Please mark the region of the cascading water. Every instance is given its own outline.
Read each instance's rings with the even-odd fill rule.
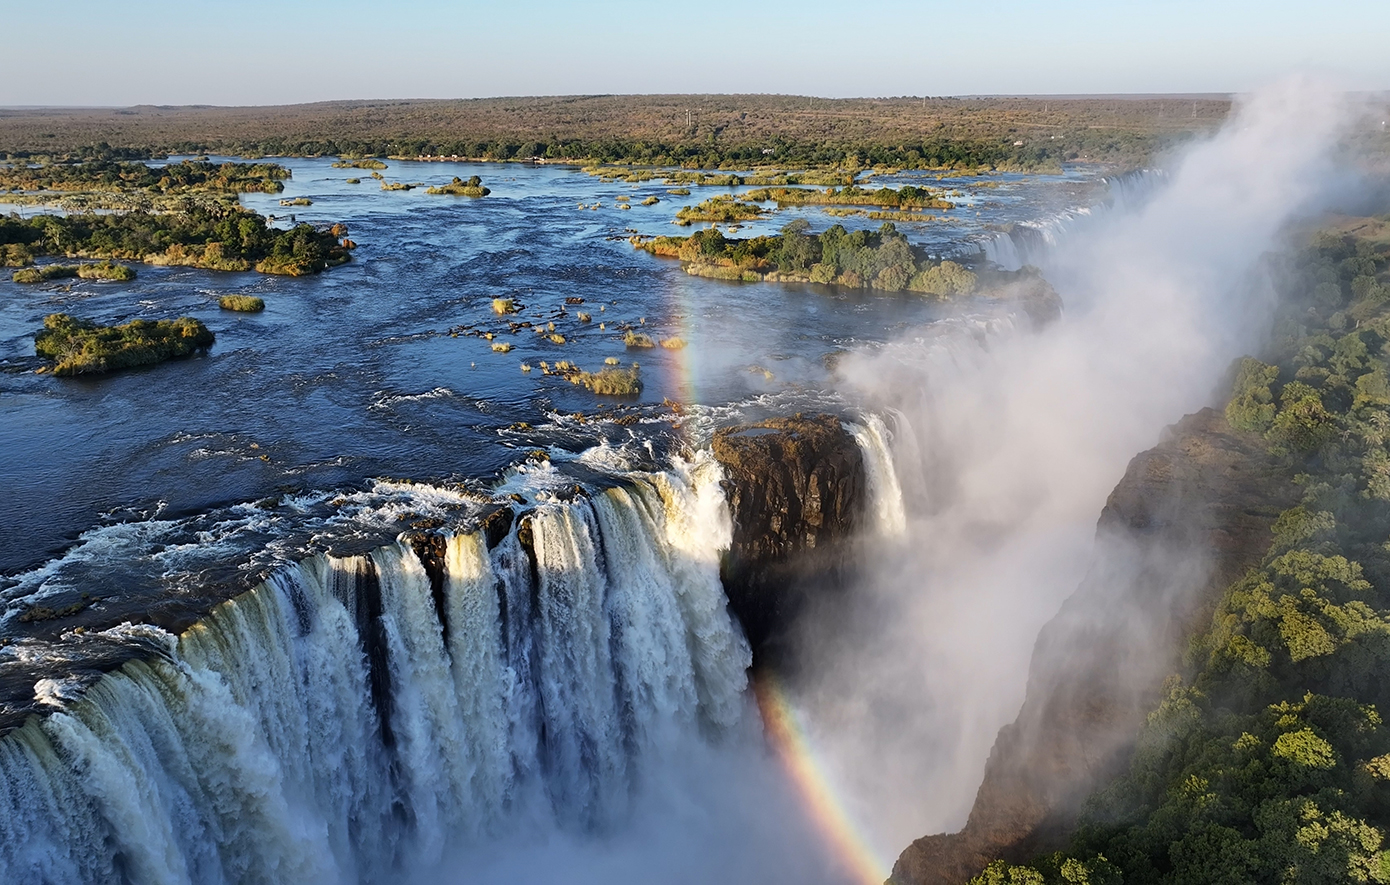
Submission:
[[[539,819],[565,832],[602,832],[623,820],[646,769],[693,732],[712,740],[738,726],[744,714],[749,647],[728,611],[718,577],[718,555],[729,543],[730,526],[713,459],[698,457],[662,474],[629,474],[621,485],[570,501],[540,503],[491,551],[480,534],[455,534],[445,539],[437,581],[405,539],[362,556],[310,558],[219,607],[178,638],[149,628],[160,654],[129,662],[44,719],[35,717],[0,742],[0,882],[376,882],[435,867],[460,846]]]
[[[1071,236],[1097,214],[1103,215],[1116,209],[1134,209],[1147,200],[1167,178],[1162,169],[1141,169],[1101,178],[1106,190],[1106,196],[1098,206],[1069,208],[1051,216],[1015,223],[980,241],[979,248],[984,258],[1004,270],[1015,271],[1027,265],[1046,266],[1048,257],[1062,241]]]

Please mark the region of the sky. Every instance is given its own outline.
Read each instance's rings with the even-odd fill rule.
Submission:
[[[1355,89],[1390,90],[1390,3],[1383,0],[1263,0],[1173,0],[1161,3],[1089,0],[883,1],[863,5],[825,0],[685,3],[536,0],[489,2],[318,0],[68,0],[62,4],[14,3],[2,13],[5,50],[0,55],[0,106],[178,104],[255,105],[360,98],[439,98],[602,93],[780,93],[837,97],[918,95],[1245,92],[1292,70],[1331,72]]]

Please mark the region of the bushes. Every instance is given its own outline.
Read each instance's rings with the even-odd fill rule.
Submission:
[[[635,396],[641,393],[642,387],[639,375],[640,371],[638,367],[634,366],[630,368],[620,368],[606,367],[595,373],[581,372],[573,376],[571,380],[582,385],[596,394],[616,396]]]
[[[625,347],[632,349],[650,349],[655,347],[654,341],[647,335],[630,330],[625,333],[623,340]]]
[[[219,307],[224,310],[243,312],[259,312],[265,310],[265,304],[262,298],[256,296],[236,295],[224,295],[219,298]]]
[[[633,245],[658,256],[676,257],[687,263],[686,271],[696,276],[746,281],[810,282],[889,291],[912,291],[940,298],[973,293],[978,283],[976,274],[954,261],[934,263],[914,250],[890,222],[882,225],[877,232],[861,231],[850,232],[838,223],[820,235],[808,234],[809,224],[796,220],[785,227],[779,236],[765,236],[748,239],[727,239],[717,228],[699,231],[687,237],[632,238]]]
[[[52,280],[77,277],[79,268],[75,265],[65,265],[52,264],[39,267],[27,268],[16,271],[12,276],[13,282],[25,284],[35,284]]]
[[[119,326],[102,326],[64,314],[51,314],[44,319],[45,329],[36,335],[35,348],[37,355],[55,361],[54,374],[61,375],[97,374],[185,357],[211,346],[216,338],[199,320],[185,317],[170,321],[135,320]]]
[[[967,294],[973,291],[977,282],[976,275],[955,262],[947,260],[933,267],[929,267],[913,275],[907,284],[907,288],[912,291],[942,297]]]
[[[283,189],[282,181],[291,177],[290,169],[271,163],[211,163],[204,160],[189,160],[154,168],[144,163],[111,160],[92,160],[75,163],[57,163],[32,167],[23,164],[0,168],[0,190],[38,191],[94,191],[117,192],[146,191],[163,194],[211,192],[233,193],[252,192],[276,193]]]
[[[32,254],[77,255],[110,259],[133,259],[155,264],[205,267],[209,269],[245,271],[256,267],[270,273],[313,273],[348,260],[348,251],[339,240],[347,231],[341,224],[327,231],[302,223],[286,231],[268,227],[264,217],[244,209],[200,207],[179,213],[155,214],[140,212],[99,215],[36,216],[29,219],[0,219],[0,246],[17,245]]]
[[[736,200],[730,195],[724,194],[712,197],[693,207],[685,206],[677,212],[676,223],[682,226],[687,226],[699,222],[708,222],[727,223],[755,219],[767,214],[767,209]]]
[[[1165,699],[1149,716],[1127,773],[1091,798],[1068,848],[1019,867],[997,862],[974,882],[1072,883],[1061,864],[1105,862],[1129,883],[1286,882],[1390,882],[1390,731],[1383,717],[1390,712],[1390,430],[1390,306],[1377,284],[1355,282],[1390,270],[1390,247],[1342,236],[1319,236],[1278,275],[1286,289],[1268,362],[1248,357],[1238,362],[1226,413],[1233,428],[1265,437],[1284,474],[1273,481],[1296,481],[1304,499],[1278,517],[1262,561],[1225,589],[1204,628],[1191,638],[1182,668],[1168,679]]]
[[[440,186],[430,187],[426,190],[426,194],[443,195],[454,195],[470,197],[482,197],[491,193],[490,189],[482,186],[480,176],[473,175],[466,182],[455,176],[449,184]]]
[[[74,265],[51,264],[38,267],[24,268],[15,272],[12,276],[12,280],[17,283],[32,284],[54,280],[78,277],[83,279],[127,282],[135,279],[136,273],[134,269],[122,264],[107,261],[103,262]]]

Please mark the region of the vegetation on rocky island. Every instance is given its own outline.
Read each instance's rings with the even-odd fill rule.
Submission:
[[[739,199],[754,202],[775,201],[779,206],[794,205],[816,205],[849,206],[865,205],[905,210],[910,209],[951,209],[955,206],[928,189],[907,185],[899,189],[888,187],[868,189],[850,185],[837,189],[832,187],[824,190],[805,188],[767,188],[746,192]]]
[[[305,197],[298,197],[289,199],[280,199],[279,204],[286,207],[303,206],[309,206],[313,204],[312,199]]]
[[[1378,237],[1326,232],[1273,276],[1288,280],[1270,351],[1239,361],[1226,413],[1232,427],[1263,438],[1304,493],[1301,502],[1278,517],[1264,561],[1225,589],[1208,622],[1191,640],[1181,669],[1169,678],[1165,699],[1149,716],[1127,773],[1092,797],[1066,849],[1017,866],[998,861],[973,881],[978,885],[1092,883],[1329,883],[1390,881],[1390,678],[1390,395],[1390,225],[1381,222]]]
[[[127,282],[136,279],[136,271],[129,266],[109,261],[73,265],[51,264],[38,267],[26,268],[16,271],[12,276],[13,282],[31,284],[66,278]]]
[[[453,195],[469,197],[483,197],[491,193],[490,189],[482,185],[480,176],[474,175],[465,181],[455,176],[449,184],[430,187],[426,190],[426,194],[447,195]]]
[[[185,212],[160,214],[133,212],[121,214],[43,215],[22,219],[15,216],[0,217],[0,248],[19,250],[33,257],[43,255],[144,261],[151,264],[193,266],[216,270],[243,271],[254,269],[264,273],[292,275],[312,274],[349,260],[345,226],[336,225],[326,230],[304,223],[285,231],[270,227],[262,215],[236,207],[194,206]]]
[[[388,164],[380,160],[374,158],[352,159],[343,158],[331,164],[333,168],[349,169],[347,168],[373,170],[380,170],[388,168]]]
[[[722,194],[710,198],[693,207],[687,206],[677,211],[676,223],[682,226],[703,222],[720,223],[730,223],[754,219],[767,215],[767,210],[755,205],[735,199],[732,195]]]
[[[219,297],[219,307],[224,310],[240,312],[259,312],[265,310],[265,304],[263,299],[257,296],[230,294]]]
[[[45,328],[35,336],[35,349],[38,356],[54,361],[53,374],[64,376],[104,373],[186,357],[211,346],[216,338],[200,321],[189,317],[156,321],[138,319],[122,325],[104,326],[63,314],[50,314],[44,320]]]
[[[291,177],[290,169],[273,163],[248,163],[228,162],[216,164],[202,160],[187,160],[162,166],[150,166],[145,163],[110,160],[91,160],[38,165],[18,164],[0,167],[0,190],[25,192],[46,191],[66,192],[89,191],[118,193],[136,191],[145,191],[163,194],[185,194],[201,192],[245,193],[250,192],[276,193],[284,189],[282,181]]]
[[[618,368],[608,366],[596,372],[578,372],[570,380],[585,387],[596,394],[614,396],[635,396],[641,393],[642,385],[639,367]]]
[[[877,232],[859,231],[850,232],[838,224],[819,235],[808,233],[808,223],[798,220],[786,225],[780,235],[731,240],[716,229],[702,230],[688,237],[632,238],[635,246],[656,255],[681,259],[690,274],[731,280],[783,282],[810,282],[889,291],[908,291],[938,297],[969,294],[977,288],[977,274],[954,261],[933,261],[913,248],[891,223],[885,223]]]

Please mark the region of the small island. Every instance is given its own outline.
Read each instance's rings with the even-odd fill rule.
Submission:
[[[117,214],[41,215],[25,219],[0,216],[0,255],[8,266],[24,267],[40,256],[132,260],[158,265],[188,266],[227,271],[246,271],[295,276],[316,273],[349,260],[351,244],[346,227],[338,223],[326,229],[303,223],[287,230],[270,227],[266,218],[252,211],[232,206],[194,206],[183,212],[156,214],[139,211]]]
[[[687,226],[697,223],[731,223],[755,219],[768,215],[768,210],[748,202],[740,201],[728,194],[722,194],[710,198],[693,207],[687,206],[678,210],[675,223],[682,226]]]
[[[482,185],[481,178],[475,174],[465,181],[455,176],[449,184],[427,188],[426,193],[436,195],[452,195],[470,197],[484,197],[491,193],[490,189]]]
[[[61,376],[100,374],[187,357],[211,347],[216,337],[199,321],[190,317],[156,321],[138,319],[122,325],[105,326],[59,313],[45,316],[44,329],[35,336],[36,355],[53,361],[52,373]]]
[[[60,279],[75,278],[123,282],[134,280],[136,276],[135,270],[129,266],[109,261],[72,265],[52,264],[36,267],[25,267],[13,273],[12,280],[17,283],[26,284],[35,284]]]
[[[888,187],[867,189],[849,185],[838,189],[832,187],[821,190],[783,187],[758,189],[741,195],[740,199],[751,202],[776,202],[779,207],[790,205],[871,206],[903,210],[914,209],[949,210],[956,206],[928,189],[907,185],[899,189]]]
[[[349,169],[356,169],[379,170],[388,168],[388,165],[383,161],[373,158],[351,159],[341,158],[331,164],[332,168]]]
[[[200,192],[255,193],[276,193],[283,190],[283,181],[292,177],[289,169],[276,163],[246,163],[228,162],[216,164],[203,160],[187,160],[162,166],[153,166],[140,162],[108,160],[71,161],[39,165],[15,164],[0,167],[0,190],[15,192],[69,192],[92,191],[115,193],[142,191],[163,194],[186,194]]]
[[[259,312],[265,310],[265,304],[263,299],[257,296],[239,295],[224,295],[219,298],[219,307],[224,310],[239,312]]]
[[[877,232],[861,231],[850,232],[838,223],[819,235],[808,233],[809,224],[801,219],[784,226],[781,235],[729,240],[717,229],[700,230],[688,237],[631,238],[633,245],[654,255],[681,259],[689,274],[729,280],[835,284],[849,288],[869,288],[892,292],[907,291],[937,297],[969,294],[977,290],[977,274],[954,261],[934,261],[912,247],[892,223],[884,223]]]

